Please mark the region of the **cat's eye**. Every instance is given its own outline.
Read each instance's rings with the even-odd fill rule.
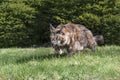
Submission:
[[[65,35],[64,32],[61,32],[62,35]]]
[[[59,30],[60,31],[55,32],[58,34],[64,35],[65,33]]]
[[[60,31],[55,32],[58,34],[59,34],[62,32]]]

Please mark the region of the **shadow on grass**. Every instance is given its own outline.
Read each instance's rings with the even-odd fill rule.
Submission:
[[[16,63],[24,63],[35,60],[38,61],[49,60],[53,59],[58,58],[66,57],[67,55],[68,54],[64,53],[61,55],[60,56],[56,54],[40,54],[36,52],[36,54],[24,55],[20,57],[16,60]],[[106,47],[102,47],[104,48],[99,48],[94,52],[92,52],[92,51],[88,49],[84,50],[81,54],[86,56],[87,55],[93,56],[97,56],[101,58],[105,58],[106,56],[109,57],[113,57],[120,56],[119,51],[120,53],[120,49],[118,48],[110,47],[112,48]]]
[[[25,63],[33,60],[42,61],[46,59],[46,60],[50,60],[55,58],[59,58],[66,57],[67,54],[63,53],[62,55],[55,54],[51,54],[39,55],[34,55],[24,56],[16,60],[16,63]]]

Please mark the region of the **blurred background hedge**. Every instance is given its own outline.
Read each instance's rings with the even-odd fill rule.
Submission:
[[[92,31],[94,35],[98,35],[100,34],[104,36],[105,38],[105,44],[113,44],[120,45],[120,0],[1,0],[0,3],[0,47],[28,47],[36,45],[39,46],[45,45],[49,45],[50,43],[49,35],[50,35],[49,27],[49,23],[53,23],[51,24],[56,25],[63,23],[69,23],[69,22],[82,24],[84,25]]]

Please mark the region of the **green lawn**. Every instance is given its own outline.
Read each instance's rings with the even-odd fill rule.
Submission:
[[[71,57],[69,58],[65,56],[67,55],[63,55],[60,57],[56,57],[58,56],[54,55],[54,52],[52,48],[16,48],[0,49],[0,80],[120,80],[120,46],[107,46],[103,47],[98,47],[96,51],[97,52],[91,52],[90,50],[86,50],[83,52],[78,54],[76,53]]]

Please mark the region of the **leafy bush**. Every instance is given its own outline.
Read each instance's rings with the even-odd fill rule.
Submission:
[[[28,5],[26,5],[22,2],[16,1],[17,2],[12,1],[14,2],[10,1],[12,2],[2,2],[0,5],[0,47],[4,47],[19,46],[26,46],[31,45],[28,43],[32,43],[31,38],[30,40],[33,30],[33,20],[35,17],[34,15],[36,11],[34,11],[36,10]]]
[[[51,24],[56,25],[63,23],[70,23],[68,22],[78,23],[82,24],[89,28],[94,34],[95,35],[100,34],[104,36],[105,38],[105,44],[115,44],[120,45],[119,40],[120,42],[120,32],[119,34],[120,28],[120,16],[119,12],[120,8],[120,1],[118,0],[110,1],[112,0],[83,0],[57,0],[3,0],[5,1],[0,1],[0,47],[10,47],[15,46],[19,47],[20,46],[24,47],[25,46],[38,45],[42,45],[46,43],[48,44],[50,41],[49,37],[50,33],[49,28],[49,23],[53,23]]]

